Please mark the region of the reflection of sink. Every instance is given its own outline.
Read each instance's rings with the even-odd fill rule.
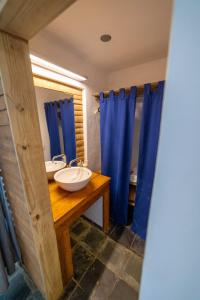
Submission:
[[[55,171],[56,173],[59,169],[60,170],[66,166],[66,163],[62,161],[45,161],[45,164],[47,176],[49,180],[52,180],[54,177]]]
[[[55,173],[54,178],[58,185],[65,190],[70,191],[77,191],[85,187],[89,181],[91,177],[92,173],[90,170],[84,167],[71,167],[69,168],[65,168]]]

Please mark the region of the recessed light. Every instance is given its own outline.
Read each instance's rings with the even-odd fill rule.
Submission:
[[[112,38],[111,35],[108,34],[104,34],[100,36],[100,38],[102,42],[109,42],[111,39]]]

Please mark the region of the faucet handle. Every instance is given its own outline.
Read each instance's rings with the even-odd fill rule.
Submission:
[[[62,159],[66,164],[66,155],[65,154],[61,154],[59,155],[53,156],[52,161],[54,161],[59,158],[63,158]]]
[[[72,167],[72,164],[79,161],[81,167],[83,167],[83,161],[81,159],[77,158],[74,159],[69,162],[69,167]]]
[[[63,158],[63,160],[66,164],[67,162],[66,155],[64,154],[62,154]]]

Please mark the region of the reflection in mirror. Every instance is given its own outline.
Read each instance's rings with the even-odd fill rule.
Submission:
[[[84,147],[83,124],[82,101],[82,92],[79,90],[73,89],[69,87],[70,93],[37,86],[35,88],[36,94],[39,118],[45,161],[50,161],[55,155],[64,154],[66,155],[66,162],[69,163],[73,159],[77,157],[84,161]],[[62,88],[67,88],[65,85],[65,87],[61,85]]]
[[[50,142],[50,146],[51,160],[55,156],[61,154],[61,144],[64,145],[64,152],[66,156],[67,162],[68,164],[72,160],[76,158],[76,145],[75,134],[74,111],[74,107],[73,98],[67,99],[66,99],[49,102],[46,102],[44,105],[47,125],[49,136]]]

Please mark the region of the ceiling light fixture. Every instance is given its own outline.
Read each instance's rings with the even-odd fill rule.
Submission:
[[[62,84],[69,85],[77,87],[80,87],[81,83],[81,82],[68,77],[57,73],[53,71],[48,70],[42,67],[37,66],[32,64],[32,72],[34,76],[36,76],[44,78],[48,80],[50,80],[58,82]]]
[[[112,39],[111,35],[107,34],[104,34],[100,36],[101,41],[104,42],[108,42]]]
[[[67,77],[70,79],[71,79],[79,81],[83,81],[87,80],[87,78],[83,76],[79,75],[61,67],[54,64],[38,57],[32,54],[30,54],[30,57],[32,65],[32,69],[35,70],[37,69],[38,70],[42,68],[49,71],[56,73],[62,77]],[[36,67],[40,67],[41,68],[36,68]],[[37,75],[39,75],[38,73]]]

